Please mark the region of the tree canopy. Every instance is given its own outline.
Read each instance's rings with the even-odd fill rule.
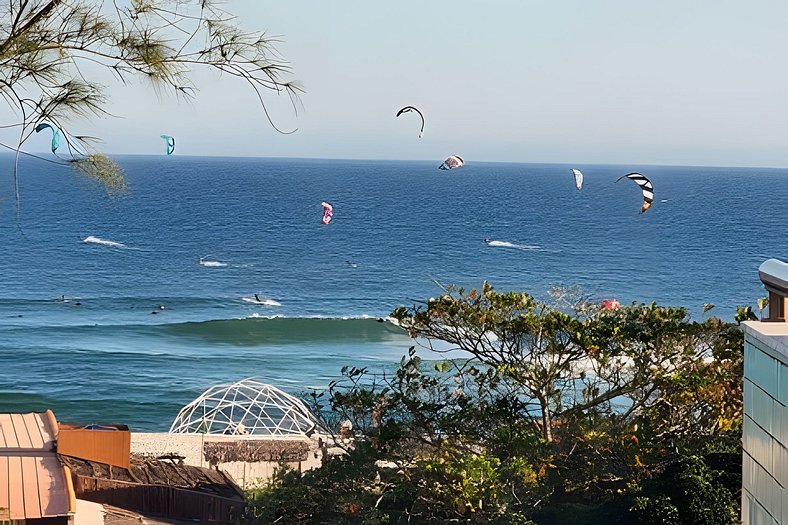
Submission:
[[[208,68],[239,79],[256,93],[264,113],[268,116],[264,96],[266,92],[285,93],[295,102],[302,87],[290,78],[291,69],[276,50],[277,40],[264,32],[243,30],[234,18],[211,0],[139,0],[104,2],[92,0],[11,0],[0,7],[0,94],[15,116],[15,121],[2,125],[19,131],[17,143],[9,147],[17,152],[17,160],[22,147],[39,124],[47,123],[62,131],[67,153],[54,162],[74,162],[74,167],[103,182],[110,189],[123,186],[123,176],[118,166],[94,149],[95,138],[69,134],[69,122],[76,117],[94,117],[106,114],[105,105],[110,98],[107,88],[90,76],[96,65],[112,73],[117,82],[125,83],[136,77],[148,81],[152,89],[165,90],[190,98],[196,93],[192,72],[197,68]],[[16,179],[17,203],[20,196]]]
[[[687,492],[716,483],[724,477],[704,465],[704,455],[713,450],[735,450],[740,439],[743,338],[737,326],[712,317],[693,322],[687,309],[641,304],[596,303],[571,290],[555,290],[547,301],[522,292],[498,291],[486,282],[478,289],[445,288],[445,293],[409,307],[398,308],[391,315],[417,342],[393,373],[376,374],[362,368],[345,368],[345,379],[331,384],[328,393],[315,393],[314,402],[328,429],[337,429],[340,421],[350,421],[356,438],[345,454],[327,460],[326,466],[301,477],[284,474],[258,495],[264,520],[288,523],[392,523],[408,521],[447,523],[552,523],[544,512],[564,505],[614,503],[631,524],[663,507],[667,513],[706,513],[697,523],[725,523],[720,517],[735,519],[735,491],[712,486],[716,507],[711,512],[665,488],[679,481],[649,482],[663,475],[682,480]],[[310,505],[292,505],[290,499],[311,501]],[[561,510],[559,523],[570,522]]]

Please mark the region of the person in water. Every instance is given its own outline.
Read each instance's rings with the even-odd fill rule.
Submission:
[[[257,302],[261,303],[264,301],[262,301],[257,293],[255,293],[254,296]]]

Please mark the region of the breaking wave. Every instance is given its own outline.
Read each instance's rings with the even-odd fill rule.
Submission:
[[[398,339],[408,339],[408,334],[402,329],[391,323],[372,318],[347,318],[279,317],[250,317],[245,319],[219,320],[160,325],[156,328],[170,335],[197,338],[213,343],[245,346],[250,345],[289,344],[311,342],[339,341],[370,342]]]
[[[45,326],[37,328],[40,334],[48,333],[78,337],[86,336],[99,337],[103,334],[114,337],[175,338],[190,339],[204,343],[237,346],[258,346],[337,342],[376,342],[398,340],[407,343],[410,339],[408,333],[388,319],[369,317],[299,317],[267,316],[253,314],[246,318],[180,322],[160,324],[128,324]],[[25,326],[12,327],[8,326],[2,330],[7,333],[28,330]]]

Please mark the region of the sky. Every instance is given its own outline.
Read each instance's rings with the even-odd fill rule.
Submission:
[[[466,0],[400,0],[396,2],[278,0],[228,0],[223,8],[237,15],[243,28],[264,30],[283,39],[279,49],[306,90],[296,117],[286,96],[268,95],[266,101],[280,129],[299,128],[293,135],[280,135],[268,124],[251,90],[235,79],[204,71],[194,73],[198,96],[191,102],[166,94],[157,95],[142,81],[125,87],[108,81],[109,111],[118,117],[74,123],[74,133],[104,137],[107,153],[159,154],[164,148],[160,133],[176,136],[178,155],[442,160],[453,153],[478,161],[748,166],[788,166],[788,70],[786,66],[788,3],[780,1],[668,0],[649,2],[626,0],[500,0],[485,2]],[[408,104],[421,108],[426,120],[424,138],[418,139],[419,117],[412,112],[395,119],[396,110]],[[31,151],[46,151],[47,138],[38,136],[28,144]]]

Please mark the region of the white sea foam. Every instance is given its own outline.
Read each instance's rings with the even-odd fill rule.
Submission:
[[[259,300],[253,296],[251,297],[242,297],[242,301],[248,303],[266,306],[281,306],[281,303],[275,300],[268,298],[262,296]]]
[[[290,316],[279,314],[271,314],[267,315],[254,312],[244,317],[235,318],[239,320],[248,319],[291,319],[304,320],[327,321],[346,321],[373,320],[387,322],[399,326],[398,322],[394,319],[390,317],[383,317],[370,315],[366,314],[342,316],[320,315]],[[252,299],[251,301],[246,298],[241,298],[245,302],[250,302],[256,304],[262,304]]]
[[[199,264],[206,267],[225,267],[228,265],[227,264],[219,261],[215,261],[207,260],[200,258],[199,260]]]
[[[118,242],[103,239],[93,236],[87,236],[83,241],[84,243],[104,245],[105,246],[115,248],[128,248],[125,244]]]
[[[533,245],[517,244],[511,242],[505,241],[491,240],[486,241],[488,246],[493,247],[502,247],[518,249],[525,250],[540,250],[541,246],[537,245]]]

